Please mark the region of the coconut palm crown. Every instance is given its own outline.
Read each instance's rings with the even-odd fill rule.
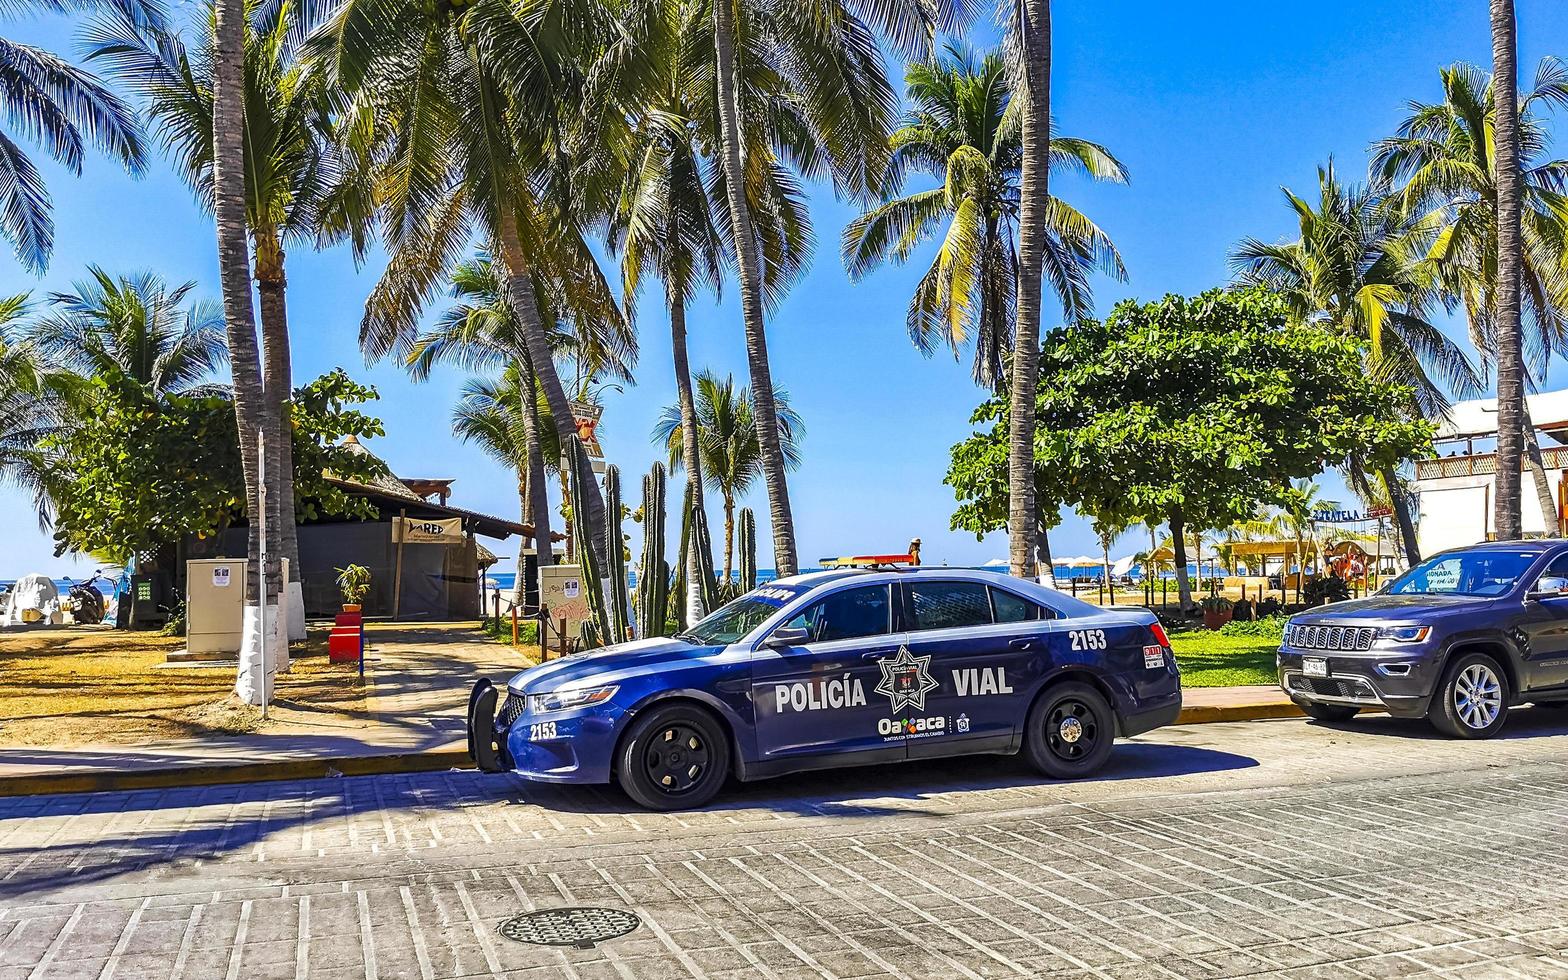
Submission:
[[[890,189],[907,173],[922,173],[941,181],[940,186],[891,199],[855,219],[842,234],[842,255],[850,275],[858,281],[887,259],[903,264],[945,225],[941,245],[908,304],[907,324],[912,341],[926,355],[945,343],[958,356],[964,347],[973,345],[975,382],[992,389],[999,387],[1013,340],[1018,269],[1017,227],[1020,213],[1021,133],[1004,58],[995,52],[981,56],[951,45],[936,63],[913,63],[906,71],[907,94],[914,107],[891,139]],[[1046,210],[1045,274],[1068,320],[1093,314],[1091,276],[1096,270],[1123,281],[1127,273],[1116,247],[1105,232],[1072,206],[1053,196]],[[1074,169],[1095,179],[1126,184],[1128,171],[1105,147],[1079,138],[1053,137],[1049,143],[1052,169]]]

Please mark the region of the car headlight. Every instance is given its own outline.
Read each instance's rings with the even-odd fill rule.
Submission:
[[[1430,635],[1431,627],[1422,625],[1382,627],[1378,632],[1378,638],[1392,640],[1400,642],[1422,642]]]
[[[603,686],[599,687],[568,689],[531,695],[530,706],[534,713],[550,712],[595,705],[608,701],[618,690],[618,686]]]

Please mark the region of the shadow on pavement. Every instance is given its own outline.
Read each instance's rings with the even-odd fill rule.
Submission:
[[[1450,741],[1449,737],[1439,732],[1425,719],[1396,718],[1382,714],[1364,714],[1347,722],[1333,723],[1314,721],[1305,723],[1318,728],[1353,733],[1420,740]],[[1512,708],[1508,719],[1496,739],[1509,740],[1548,737],[1568,734],[1568,709],[1529,706]]]

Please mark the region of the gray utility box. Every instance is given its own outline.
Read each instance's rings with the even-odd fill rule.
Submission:
[[[246,587],[247,562],[244,558],[231,559],[193,559],[187,561],[187,589],[186,604],[188,656],[192,659],[227,659],[236,656],[241,646]]]

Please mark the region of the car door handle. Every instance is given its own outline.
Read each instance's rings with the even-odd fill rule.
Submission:
[[[1008,649],[1017,651],[1028,650],[1033,646],[1034,642],[1032,638],[1017,638],[1009,641]]]
[[[896,652],[894,648],[886,648],[867,652],[861,655],[861,660],[876,660]]]

